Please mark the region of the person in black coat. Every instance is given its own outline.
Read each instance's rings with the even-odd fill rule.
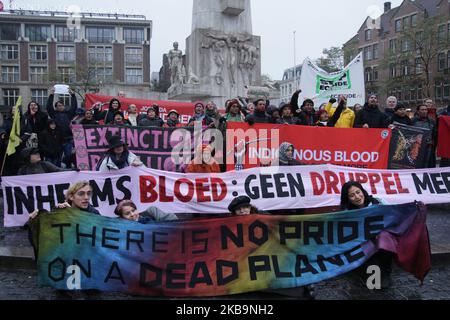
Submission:
[[[317,114],[315,111],[314,106],[314,102],[310,99],[306,99],[299,110],[297,110],[297,116],[300,120],[300,124],[306,126],[315,126],[317,122],[319,119]]]
[[[52,118],[48,122],[47,129],[40,134],[39,139],[39,148],[45,160],[59,167],[61,166],[61,160],[63,148],[64,138],[58,127],[57,129],[56,123]]]
[[[94,113],[94,119],[97,121],[103,121],[104,124],[112,123],[114,120],[114,116],[116,112],[121,111],[121,104],[119,100],[114,98],[109,102],[109,106],[108,110],[102,111],[101,110],[101,104],[95,104],[92,109]]]
[[[81,120],[80,124],[83,125],[98,125],[98,120],[97,122],[94,118],[94,115],[92,110],[86,110],[84,114],[84,118]]]
[[[18,175],[28,175],[50,173],[68,171],[54,165],[51,163],[46,161],[42,161],[40,154],[39,149],[35,148],[29,148],[21,151],[21,156],[25,163],[18,171]]]
[[[27,141],[29,140],[32,134],[32,127],[29,125],[25,126],[23,116],[21,116],[20,123],[20,144],[16,148],[16,152],[9,156],[5,155],[6,159],[4,160],[5,162],[4,169],[2,173],[3,176],[11,176],[16,175],[22,161],[20,154],[21,151],[26,148]],[[9,137],[11,133],[13,125],[14,117],[14,106],[10,110],[9,115],[5,120],[4,118],[3,128],[5,132],[5,139],[6,149],[9,142]]]
[[[72,120],[75,116],[78,104],[76,96],[74,92],[70,90],[71,100],[71,105],[67,109],[62,100],[57,101],[53,107],[54,97],[54,88],[53,88],[48,98],[47,103],[47,111],[50,118],[55,120],[57,126],[61,131],[63,135],[66,140],[70,140],[72,137],[72,132],[70,126]]]
[[[412,125],[413,121],[409,118],[406,111],[406,107],[403,104],[399,103],[394,109],[394,113],[390,119],[390,123],[391,123],[389,127],[392,129],[396,122],[404,125]]]
[[[249,114],[244,121],[251,125],[255,124],[256,123],[271,123],[271,117],[268,116],[266,112],[266,101],[262,99],[260,99],[255,102],[255,109],[254,114]]]
[[[356,117],[354,127],[357,128],[387,128],[389,124],[389,119],[384,113],[379,110],[378,103],[378,97],[375,95],[370,95],[368,102],[364,106],[362,110],[356,114]]]
[[[280,109],[280,115],[281,115],[280,119],[278,119],[277,123],[280,124],[297,125],[301,125],[302,123],[298,118],[294,116],[294,111],[293,113],[294,108],[293,106],[289,104],[284,104]]]
[[[47,113],[43,112],[39,104],[35,101],[31,101],[28,105],[27,112],[23,116],[23,122],[25,126],[29,126],[29,131],[38,135],[46,129],[48,117]]]
[[[155,105],[152,106],[152,107],[147,110],[147,117],[143,118],[138,121],[138,126],[147,127],[158,127],[160,128],[164,126],[164,122],[159,116],[159,106]]]
[[[78,105],[76,96],[74,92],[70,89],[69,91],[71,98],[71,106],[67,109],[62,100],[57,101],[53,108],[54,94],[55,90],[52,87],[51,93],[47,101],[47,111],[50,117],[55,120],[57,126],[60,130],[64,138],[63,150],[64,156],[64,162],[67,168],[71,167],[73,160],[72,156],[73,144],[73,136],[71,128],[71,122],[75,115]]]

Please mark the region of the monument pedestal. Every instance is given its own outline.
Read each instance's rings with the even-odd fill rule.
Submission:
[[[245,86],[261,86],[261,42],[260,37],[251,34],[250,0],[194,0],[193,23],[193,29],[191,34],[186,40],[186,69],[191,74],[195,75],[196,83],[179,84],[170,88],[168,92],[169,99],[194,101],[199,100],[213,100],[219,108],[223,108],[226,100],[238,97],[245,97],[246,91]]]

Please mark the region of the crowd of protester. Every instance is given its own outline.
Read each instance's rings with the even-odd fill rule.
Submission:
[[[108,125],[168,128],[191,126],[199,122],[204,126],[225,131],[228,122],[245,122],[249,124],[264,123],[343,128],[394,128],[396,124],[419,127],[431,130],[431,139],[427,142],[429,151],[428,167],[436,167],[437,125],[436,117],[432,118],[429,113],[433,106],[433,101],[428,99],[418,106],[414,114],[394,97],[387,98],[385,109],[380,107],[377,95],[370,95],[364,106],[357,105],[349,107],[345,98],[333,99],[316,110],[314,101],[310,99],[299,102],[300,89],[294,93],[289,104],[283,103],[277,107],[262,99],[252,102],[239,98],[228,100],[225,106],[225,113],[221,114],[213,102],[204,103],[200,101],[195,103],[193,113],[187,125],[181,123],[179,113],[175,110],[169,110],[166,122],[161,118],[159,105],[153,105],[141,114],[135,104],[123,107],[119,99],[112,99],[104,111],[102,102],[95,103],[89,111],[79,107],[75,92],[70,91],[70,105],[66,106],[62,100],[55,101],[54,89],[52,89],[44,111],[36,101],[29,102],[21,118],[20,146],[17,148],[18,152],[4,159],[14,116],[13,107],[0,132],[0,159],[4,167],[2,174],[6,176],[20,174],[55,172],[55,167],[68,170],[77,168],[71,124],[93,125],[104,124]],[[112,137],[108,151],[95,169],[102,171],[115,170],[130,165],[142,165],[137,157],[127,150],[126,144],[116,146],[122,138]],[[213,163],[210,156],[205,155],[203,165],[194,166],[186,164],[184,171],[193,172],[220,172],[220,168]],[[31,148],[36,156],[39,152],[40,160],[33,159],[30,163]],[[450,114],[450,106],[437,115],[437,117]],[[449,166],[449,159],[441,159],[441,166]],[[203,148],[202,152],[209,153],[208,148]]]
[[[62,100],[55,101],[54,89],[48,99],[45,111],[35,100],[30,102],[21,119],[20,145],[12,156],[5,156],[8,140],[12,128],[14,109],[10,113],[10,118],[6,120],[0,131],[1,144],[0,148],[2,163],[4,159],[3,175],[24,175],[77,170],[71,124],[95,125],[102,124],[110,125],[169,128],[192,126],[199,122],[204,126],[225,131],[228,122],[247,122],[250,126],[258,123],[345,128],[393,128],[398,124],[430,129],[433,137],[427,142],[432,154],[428,162],[429,167],[436,167],[437,122],[428,115],[433,102],[429,100],[418,106],[415,114],[411,116],[405,106],[397,102],[396,97],[389,97],[383,112],[376,95],[371,95],[364,106],[357,105],[350,107],[342,95],[339,100],[333,99],[316,110],[314,100],[306,99],[300,103],[299,99],[300,89],[294,93],[290,102],[277,107],[262,99],[252,102],[239,98],[228,100],[225,106],[225,113],[221,114],[214,102],[194,102],[193,115],[187,125],[180,124],[180,116],[176,110],[169,111],[166,122],[161,118],[159,105],[154,105],[143,113],[139,113],[136,105],[122,106],[120,100],[112,99],[104,111],[102,103],[96,103],[89,111],[79,107],[75,93],[71,91],[70,105],[66,106]],[[120,136],[108,137],[108,150],[98,164],[95,170],[103,172],[122,169],[129,166],[139,167],[144,165],[136,155],[129,151],[127,145]],[[146,224],[156,221],[172,221],[178,219],[176,215],[163,212],[156,208],[150,208],[142,213],[137,213],[137,207],[131,200],[123,200],[117,207],[114,213],[119,218]],[[373,205],[384,205],[381,201],[370,196],[360,184],[350,181],[343,187],[341,204],[342,210],[354,210]],[[65,202],[57,206],[57,208],[75,207],[93,214],[100,214],[89,202],[93,191],[88,182],[84,181],[74,184],[68,191]],[[196,155],[183,171],[190,173],[216,173],[221,171],[220,166],[215,162],[211,147],[205,143],[197,146]],[[235,216],[253,214],[279,214],[274,212],[262,212],[251,204],[250,198],[241,196],[234,199],[229,206],[229,216]],[[302,165],[294,157],[294,147],[291,143],[283,142],[279,149],[279,166],[291,166]],[[389,277],[393,256],[385,252],[379,252],[373,259],[382,269],[387,277],[383,281],[383,286],[388,287],[390,283]],[[310,286],[304,288],[306,297],[314,297],[314,287]],[[303,210],[289,210],[283,214],[301,214]],[[450,106],[437,115],[450,115]],[[441,166],[450,164],[448,159],[442,159]],[[29,214],[32,220],[38,215],[37,211]]]

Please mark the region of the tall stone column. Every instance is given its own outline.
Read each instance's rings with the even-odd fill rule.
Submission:
[[[196,82],[171,87],[168,93],[170,99],[183,100],[213,100],[222,108],[225,100],[245,95],[245,86],[258,86],[261,82],[261,52],[260,37],[252,35],[251,5],[250,0],[194,0],[193,5],[192,34],[186,39],[186,70],[190,79],[195,78]],[[196,76],[191,78],[188,74]]]

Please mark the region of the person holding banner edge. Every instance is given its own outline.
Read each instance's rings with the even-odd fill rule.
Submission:
[[[368,193],[359,182],[349,181],[342,186],[341,195],[341,210],[357,210],[372,206],[381,205],[385,205],[385,202],[368,194]],[[393,257],[392,253],[384,250],[380,250],[368,260],[363,271],[370,265],[378,265],[381,271],[381,289],[389,289],[391,285],[391,278]]]
[[[150,207],[143,212],[139,213],[136,205],[133,201],[129,200],[122,200],[117,206],[114,211],[115,215],[119,217],[118,218],[137,222],[141,224],[149,224],[154,222],[163,221],[175,221],[179,219],[175,214],[171,213],[167,213],[155,207]]]
[[[102,160],[98,163],[96,171],[104,172],[108,172],[112,170],[119,170],[129,166],[139,167],[144,165],[137,156],[128,150],[128,145],[123,142],[120,136],[113,136],[108,139],[108,150]]]

